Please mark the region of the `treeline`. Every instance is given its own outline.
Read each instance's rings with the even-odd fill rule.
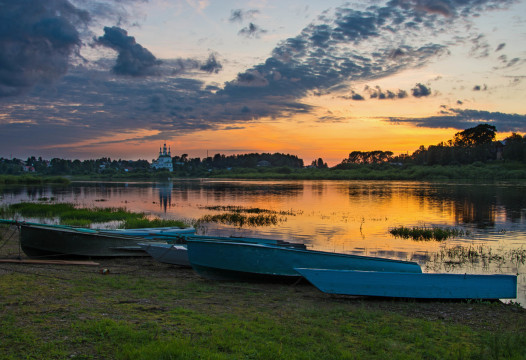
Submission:
[[[203,159],[197,158],[189,158],[187,154],[172,157],[173,172],[164,169],[154,170],[147,160],[113,160],[106,157],[94,160],[69,160],[57,158],[46,160],[32,156],[25,160],[0,158],[0,174],[17,175],[27,173],[51,176],[59,175],[84,176],[96,178],[144,178],[159,179],[170,176],[183,177],[227,176],[234,174],[241,176],[271,176],[276,173],[281,177],[294,173],[299,176],[332,178],[330,172],[360,169],[359,177],[367,178],[379,176],[362,173],[369,169],[376,171],[394,171],[398,173],[403,166],[450,166],[493,163],[497,160],[506,160],[506,162],[526,163],[526,137],[515,133],[502,141],[495,141],[497,130],[493,125],[483,124],[459,132],[450,140],[426,147],[422,146],[411,154],[394,155],[392,151],[353,151],[340,163],[330,169],[321,157],[315,160],[306,168],[302,159],[294,155],[278,153],[256,153],[232,155],[217,154]],[[338,173],[338,177],[346,175]],[[413,178],[412,172],[408,177]]]
[[[152,169],[150,163],[145,160],[114,160],[105,157],[94,160],[72,160],[56,158],[46,160],[32,156],[25,160],[0,158],[0,174],[15,175],[27,173],[35,173],[43,175],[85,175],[116,176],[120,175],[130,177],[147,177],[166,176],[168,171],[163,169],[157,170]],[[303,160],[294,155],[275,153],[253,153],[249,154],[227,156],[222,154],[218,154],[203,159],[197,158],[188,158],[187,154],[172,157],[174,176],[206,176],[210,171],[237,168],[246,169],[265,168],[273,168],[296,169],[303,168]],[[324,164],[320,158],[317,163]]]
[[[203,166],[208,169],[223,169],[236,167],[241,168],[254,168],[260,166],[284,167],[283,166],[294,168],[302,168],[304,165],[303,160],[294,155],[276,153],[272,154],[268,153],[254,153],[234,155],[227,156],[219,153],[211,157],[204,158],[201,162],[199,158],[187,160],[191,163],[197,166]],[[185,165],[184,154],[182,158],[174,157],[174,163],[176,166]]]
[[[429,147],[421,146],[411,154],[403,154],[395,156],[391,151],[371,151],[367,152],[357,151],[351,152],[348,157],[334,168],[339,169],[348,169],[353,168],[357,165],[370,164],[396,164],[401,165],[405,164],[420,165],[464,165],[479,162],[485,163],[493,160],[526,161],[526,138],[515,133],[502,141],[495,141],[497,131],[494,125],[482,124],[475,127],[464,130],[455,134],[454,138]]]

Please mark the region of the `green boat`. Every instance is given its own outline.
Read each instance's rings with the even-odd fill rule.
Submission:
[[[309,250],[283,244],[277,244],[256,242],[226,241],[212,240],[193,238],[187,238],[188,258],[194,270],[203,277],[222,280],[245,280],[249,279],[264,280],[283,278],[298,278],[302,276],[295,268],[313,267],[318,268],[376,271],[384,271],[422,273],[420,266],[414,262],[396,260],[381,258],[319,251]]]
[[[176,235],[156,234],[149,232],[140,237],[138,229],[130,229],[132,235],[128,235],[125,231],[114,231],[80,228],[68,226],[42,224],[9,220],[0,220],[0,223],[15,225],[20,228],[20,246],[24,253],[30,258],[42,258],[59,257],[63,258],[72,257],[116,257],[149,256],[137,243],[157,242],[162,240],[176,239]]]

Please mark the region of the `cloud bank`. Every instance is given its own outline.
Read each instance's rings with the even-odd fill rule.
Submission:
[[[526,115],[484,111],[479,110],[450,108],[441,111],[441,115],[421,118],[390,118],[386,120],[391,123],[400,124],[412,124],[419,127],[438,128],[447,128],[464,129],[473,127],[479,124],[485,123],[496,126],[498,131],[509,132],[526,132]]]
[[[21,146],[16,139],[22,136],[37,149],[101,138],[113,134],[127,134],[141,141],[161,139],[208,129],[238,128],[261,118],[276,118],[311,113],[315,108],[302,102],[303,97],[313,94],[350,91],[352,100],[361,100],[365,97],[351,90],[353,82],[371,81],[423,66],[448,53],[448,46],[459,38],[440,42],[438,34],[449,34],[451,28],[468,22],[481,13],[505,7],[512,1],[492,0],[391,0],[382,5],[368,5],[361,9],[344,6],[323,14],[295,36],[280,41],[266,60],[240,73],[233,79],[222,84],[209,79],[223,68],[215,52],[211,52],[207,59],[158,59],[118,25],[104,27],[104,35],[95,38],[95,44],[113,49],[118,54],[114,61],[101,60],[96,65],[83,62],[73,68],[68,62],[83,44],[80,34],[88,23],[107,18],[111,12],[121,13],[120,2],[91,2],[82,10],[66,0],[22,0],[0,3],[0,22],[11,25],[0,27],[0,96],[15,95],[32,90],[25,98],[10,97],[0,122],[0,131],[7,136],[1,149],[17,148]],[[410,123],[418,126],[463,128],[472,125],[473,116],[490,116],[482,113],[468,115],[468,110],[450,109],[448,115],[423,119],[389,119],[396,123]],[[520,125],[523,115],[491,113],[500,131]],[[379,99],[403,99],[409,95],[405,90],[383,90],[378,88],[368,94]],[[233,10],[229,22],[242,22],[258,14],[255,10]],[[421,98],[431,95],[431,89],[419,82],[411,91],[412,96]],[[251,22],[240,35],[255,36],[262,30]],[[522,60],[502,58],[502,66],[514,66]],[[472,42],[485,52],[487,48],[482,37]],[[136,133],[147,129],[155,135],[141,136]],[[502,52],[506,44],[501,43],[493,52]],[[319,120],[335,121],[331,115]],[[50,84],[45,88],[36,85],[44,82]]]

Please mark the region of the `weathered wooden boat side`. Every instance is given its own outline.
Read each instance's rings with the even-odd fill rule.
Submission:
[[[137,236],[145,238],[156,238],[160,236],[170,237],[171,236],[178,236],[191,235],[195,233],[195,228],[193,227],[184,228],[174,227],[161,227],[157,228],[150,228],[128,229],[100,229],[101,232],[113,234],[133,236]]]
[[[183,235],[181,238],[185,239],[196,240],[216,241],[221,242],[230,242],[253,243],[275,245],[290,247],[301,249],[307,249],[306,245],[301,243],[296,243],[283,240],[275,239],[263,238],[241,237],[226,237],[218,236],[196,235]]]
[[[298,277],[302,276],[294,269],[298,267],[318,267],[338,269],[352,269],[378,271],[421,272],[421,268],[417,263],[380,258],[309,250],[280,245],[242,242],[223,241],[212,241],[192,239],[188,239],[187,243],[189,260],[193,268],[201,275],[207,278],[236,280],[248,278],[273,277]]]
[[[25,224],[20,222],[20,242],[22,250],[30,257],[54,257],[58,256],[65,257],[71,256],[90,257],[146,256],[147,255],[137,243],[149,240],[139,237],[106,233],[95,230],[47,225]]]
[[[182,266],[190,267],[190,261],[189,263],[187,248],[185,244],[180,244],[156,243],[139,243],[138,245],[151,256],[156,260],[160,262],[165,263]]]
[[[512,299],[517,297],[517,275],[492,275],[437,273],[420,273],[378,272],[306,268],[297,268],[296,270],[321,291],[332,294],[406,298],[435,299]]]

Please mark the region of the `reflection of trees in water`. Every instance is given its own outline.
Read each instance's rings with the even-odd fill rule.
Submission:
[[[376,198],[377,200],[384,201],[392,199],[394,188],[391,184],[387,184],[382,182],[378,183],[370,182],[364,182],[362,183],[352,183],[346,188],[341,190],[348,192],[349,197],[358,198]]]
[[[495,226],[496,218],[499,209],[503,211],[507,221],[517,222],[523,220],[526,207],[526,192],[522,191],[518,191],[517,186],[509,186],[494,184],[486,184],[482,185],[476,184],[446,185],[435,184],[424,187],[413,189],[414,195],[419,198],[423,202],[436,202],[432,205],[444,208],[451,206],[455,219],[458,223],[469,224],[473,224],[480,228],[491,227]]]
[[[174,189],[173,196],[179,198],[201,197],[202,199],[209,200],[219,203],[224,203],[237,202],[241,203],[245,202],[249,199],[261,197],[268,197],[291,198],[302,196],[304,189],[303,183],[249,183],[238,181],[229,182],[227,181],[184,181],[180,182],[178,181],[174,183]]]

